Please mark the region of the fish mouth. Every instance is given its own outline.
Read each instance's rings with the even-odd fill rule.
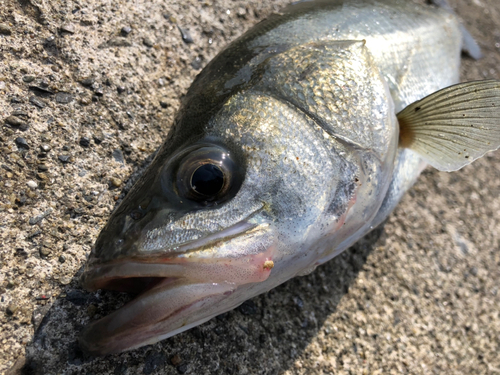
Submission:
[[[79,338],[81,349],[92,355],[103,355],[121,352],[160,341],[204,322],[219,314],[232,309],[250,297],[242,293],[237,293],[241,286],[264,281],[269,277],[273,264],[274,246],[266,225],[251,224],[245,221],[215,234],[179,247],[184,252],[168,253],[163,257],[124,259],[101,265],[95,263],[86,270],[82,276],[83,287],[88,290],[106,289],[139,294],[133,300],[109,315],[88,325],[82,332]],[[257,238],[260,244],[258,247],[252,246]]]

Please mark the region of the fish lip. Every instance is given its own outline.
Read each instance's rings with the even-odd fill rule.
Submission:
[[[187,243],[173,249],[155,252],[155,255],[145,256],[128,259],[120,259],[107,263],[89,262],[81,278],[81,284],[83,288],[89,291],[95,291],[99,289],[114,289],[127,292],[127,290],[112,288],[106,288],[111,282],[122,279],[131,278],[182,278],[185,265],[180,265],[183,261],[183,257],[187,254],[197,251],[203,253],[203,249],[219,242],[233,238],[239,235],[257,230],[261,225],[254,223],[250,223],[248,218],[224,230]],[[261,210],[257,210],[252,216]],[[163,253],[167,254],[162,256]]]
[[[80,348],[88,355],[99,356],[118,353],[154,343],[172,336],[204,322],[221,312],[213,313],[216,303],[225,299],[235,291],[235,287],[226,283],[203,283],[193,284],[175,279],[165,279],[165,281],[145,292],[139,297],[131,301],[121,308],[102,318],[87,325],[79,335],[78,340]],[[185,323],[182,313],[186,311],[192,313],[201,312],[201,316],[193,321]],[[160,302],[160,307],[152,304],[151,299],[159,299],[170,301],[164,307]],[[208,307],[213,310],[209,315],[198,307],[208,303]],[[169,294],[173,297],[173,303],[168,299]],[[182,298],[183,294],[187,294],[188,298]]]

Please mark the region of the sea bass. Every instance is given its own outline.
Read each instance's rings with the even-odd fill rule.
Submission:
[[[315,267],[341,253],[387,217],[427,163],[443,171],[456,170],[500,146],[500,82],[486,81],[458,84],[460,56],[464,46],[476,57],[480,52],[449,9],[418,5],[406,0],[335,0],[300,2],[274,14],[233,42],[203,69],[186,94],[169,135],[149,167],[110,218],[93,247],[81,281],[87,290],[108,289],[138,293],[137,297],[122,308],[86,327],[79,338],[82,349],[94,354],[116,353],[160,341],[204,322],[293,277],[311,272]]]

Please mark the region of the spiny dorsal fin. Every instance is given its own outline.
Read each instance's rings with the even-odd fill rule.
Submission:
[[[400,147],[409,148],[416,152],[431,165],[441,171],[455,171],[483,156],[486,152],[495,150],[500,147],[500,80],[486,80],[459,84],[443,89],[409,105],[397,115],[400,126]]]

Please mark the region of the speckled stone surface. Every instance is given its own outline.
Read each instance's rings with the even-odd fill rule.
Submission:
[[[116,309],[127,300],[125,296],[107,292],[87,293],[79,288],[78,275],[92,244],[113,208],[126,191],[128,180],[162,142],[181,98],[197,73],[222,47],[288,1],[216,1],[0,0],[0,373],[43,374],[393,374],[500,374],[500,153],[492,153],[459,172],[448,174],[428,169],[383,226],[342,255],[307,276],[297,278],[201,326],[160,343],[123,354],[97,358],[85,357],[76,344],[77,334],[85,324]],[[500,3],[496,0],[449,0],[480,44],[486,57],[479,61],[463,58],[462,80],[500,78]]]

